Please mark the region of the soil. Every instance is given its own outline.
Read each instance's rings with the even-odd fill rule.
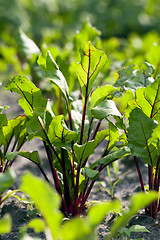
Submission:
[[[118,175],[120,180],[117,184],[114,189],[114,197],[120,199],[124,208],[126,209],[129,203],[129,199],[132,194],[141,190],[137,173],[135,165],[133,160],[131,157],[127,157],[119,161],[118,165],[119,171]],[[8,234],[0,235],[0,240],[7,240],[19,239],[19,234],[20,228],[26,224],[33,216],[31,215],[27,205],[21,203],[14,198],[9,198],[1,207],[1,217],[6,213],[10,214],[12,218],[12,231]],[[157,220],[152,219],[152,217],[144,215],[144,210],[140,210],[138,214],[131,219],[127,226],[128,227],[135,225],[141,225],[146,227],[151,233],[132,233],[129,239],[146,239],[160,240],[160,216],[159,214]],[[38,176],[42,176],[39,170],[33,163],[22,158],[17,158],[15,162],[12,167],[15,171],[17,177],[15,182],[11,189],[17,189],[20,183],[22,174],[24,174],[27,170],[32,172]],[[43,147],[39,141],[35,140],[28,145],[26,150],[24,146],[24,150],[30,151],[31,150],[37,150],[39,151],[43,167],[48,174],[48,178],[52,179],[50,174],[46,156]],[[89,197],[88,201],[99,200],[110,200],[111,198],[108,192],[101,189],[99,184],[96,184],[93,189]],[[113,215],[108,214],[102,224],[99,225],[97,229],[100,240],[103,240],[109,231],[110,227],[114,220]],[[7,95],[7,99],[2,93],[1,97],[1,101],[2,105],[10,105],[10,109],[9,114],[16,116],[14,113],[22,111],[14,104],[17,102],[17,98],[13,99],[13,96]],[[98,179],[99,183],[104,182],[106,190],[110,190],[109,183],[108,175],[105,169],[100,175]],[[147,168],[144,163],[144,162],[140,160],[140,165],[144,182],[147,185]],[[37,235],[30,229],[28,233],[29,235],[39,239],[46,239],[44,234]],[[102,151],[102,145],[97,150],[94,157],[98,158]],[[112,167],[110,167],[113,183],[116,179],[115,174]],[[118,239],[122,239],[120,236]]]

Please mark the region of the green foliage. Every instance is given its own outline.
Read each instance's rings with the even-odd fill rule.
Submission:
[[[22,98],[19,100],[19,104],[23,109],[26,116],[20,116],[18,120],[25,119],[24,127],[27,140],[31,140],[36,137],[42,140],[46,151],[54,183],[57,191],[60,195],[61,199],[61,209],[64,214],[77,215],[81,213],[99,172],[109,164],[126,155],[130,154],[130,149],[124,146],[126,143],[119,144],[122,138],[122,132],[120,132],[115,124],[108,119],[111,116],[122,118],[122,117],[112,97],[116,98],[116,94],[121,90],[110,85],[103,86],[92,92],[92,89],[95,89],[98,74],[107,61],[107,58],[104,52],[97,49],[89,41],[82,43],[81,52],[81,62],[73,64],[78,77],[82,93],[82,99],[75,98],[71,100],[67,83],[62,73],[53,58],[50,52],[41,55],[38,60],[38,64],[46,74],[46,78],[57,87],[58,86],[64,98],[59,95],[60,101],[64,103],[64,114],[56,115],[56,110],[52,106],[53,112],[49,107],[49,101],[42,97],[41,90],[34,85],[28,78],[20,75],[13,78],[6,84],[6,89],[20,94]],[[13,161],[17,155],[22,156],[32,161],[38,166],[46,180],[49,182],[48,178],[42,167],[38,152],[21,152],[19,150],[5,155],[8,160]],[[106,137],[107,143],[101,158],[88,166],[88,160],[94,152],[95,149]],[[108,123],[109,129],[99,130],[101,122],[104,118]],[[77,123],[76,115],[81,116]],[[31,53],[33,45],[31,43]],[[94,129],[94,124],[98,125]]]
[[[34,200],[35,204],[41,211],[43,219],[34,219],[29,222],[27,226],[29,228],[33,228],[35,232],[45,232],[49,228],[51,233],[52,239],[78,240],[83,239],[98,239],[96,231],[96,227],[102,222],[105,217],[107,213],[115,213],[117,214],[121,212],[121,205],[119,200],[108,202],[99,202],[91,206],[86,217],[76,217],[72,219],[65,219],[62,223],[62,217],[64,217],[59,210],[60,203],[60,199],[57,193],[53,190],[49,184],[45,182],[41,179],[36,177],[29,173],[27,173],[22,177],[22,181],[21,188]],[[127,211],[122,212],[120,216],[116,220],[111,228],[111,231],[108,235],[106,239],[110,239],[115,236],[116,233],[121,231],[122,227],[125,227],[129,219],[134,216],[140,208],[145,206],[157,198],[157,192],[150,192],[149,194],[141,193],[134,195],[131,200],[131,205]],[[144,231],[144,228],[133,226],[128,231],[132,232],[137,231]],[[30,182],[34,183],[33,184],[33,188],[30,187]],[[48,239],[50,237],[47,235]],[[81,231],[78,230],[81,229]],[[25,234],[24,237],[25,240]]]

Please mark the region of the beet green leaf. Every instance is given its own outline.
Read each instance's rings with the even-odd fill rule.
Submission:
[[[152,137],[153,130],[157,127],[157,123],[152,119],[146,116],[139,108],[135,108],[131,113],[129,119],[128,138],[128,144],[131,150],[132,155],[135,156],[140,157],[145,160],[148,164],[153,165],[155,164],[154,160],[156,153],[156,149],[150,141],[151,135]]]
[[[139,88],[136,90],[136,94],[135,99],[130,102],[130,109],[132,109],[136,107],[140,108],[147,116],[158,121],[159,123],[160,119],[160,76],[158,76],[154,82],[149,86],[148,86],[145,88]]]
[[[55,117],[53,117],[51,124],[49,126],[48,133],[48,137],[51,143],[55,145],[60,144],[62,146],[61,144],[65,144],[70,143],[75,139],[77,138],[77,133],[68,129],[67,127],[63,125],[63,115],[59,115]]]
[[[95,144],[94,141],[88,141],[88,142],[82,145],[75,144],[74,147],[75,154],[78,162],[80,165],[83,164],[83,163],[90,155],[94,153]]]
[[[114,92],[118,90],[118,88],[116,88],[111,85],[104,85],[106,86],[102,86],[98,88],[93,92],[91,96],[90,107],[91,109],[97,105],[109,96]]]
[[[6,86],[5,88],[12,91],[19,93],[23,97],[19,100],[19,104],[24,110],[26,115],[29,117],[33,116],[33,114],[38,114],[38,115],[43,113],[47,103],[47,100],[42,97],[42,94],[39,88],[36,87],[28,78],[24,76],[19,75],[17,76],[16,76],[11,80],[9,82]]]
[[[73,63],[73,66],[77,74],[80,84],[82,91],[83,96],[85,97],[87,91],[87,95],[91,90],[95,79],[101,69],[105,64],[107,60],[107,57],[103,51],[98,50],[92,45],[90,41],[86,42],[84,42],[81,47],[81,62],[79,63]]]
[[[121,115],[116,106],[113,100],[106,100],[102,102],[95,107],[91,110],[92,115],[97,119],[101,120],[109,116],[110,115],[117,116],[121,117]]]

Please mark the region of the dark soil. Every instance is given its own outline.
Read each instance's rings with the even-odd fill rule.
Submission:
[[[114,197],[120,199],[124,208],[126,209],[129,203],[129,199],[132,194],[141,191],[138,177],[133,159],[129,157],[123,159],[119,161],[119,175],[120,180],[114,189]],[[12,217],[12,231],[8,234],[0,235],[0,240],[7,240],[19,239],[19,232],[20,228],[28,222],[34,216],[30,215],[27,205],[24,204],[13,198],[9,198],[1,207],[1,216],[8,212]],[[135,239],[142,238],[146,240],[148,239],[159,240],[160,238],[160,216],[155,220],[150,217],[145,215],[142,209],[136,216],[132,218],[128,224],[128,228],[132,225],[141,225],[146,227],[151,233],[137,233],[131,234],[130,239]],[[20,183],[22,174],[23,174],[27,171],[31,171],[38,176],[42,176],[39,170],[33,163],[22,158],[17,158],[13,166],[17,177],[15,183],[12,187],[12,189],[17,189]],[[51,179],[51,172],[50,174],[47,159],[43,147],[39,141],[34,140],[29,146],[27,142],[27,149],[23,149],[28,151],[33,150],[38,150],[41,158],[43,167],[47,172],[50,179]],[[107,234],[114,220],[113,215],[108,214],[104,221],[97,229],[99,235],[99,239],[103,240]],[[89,197],[88,201],[97,200],[111,200],[110,196],[107,191],[100,189],[99,184],[96,184],[93,189],[92,193]],[[2,95],[3,98],[2,105],[10,105],[10,115],[21,110],[14,107],[17,100],[13,101],[13,97],[8,96],[6,98]],[[99,182],[104,181],[107,190],[110,190],[109,185],[109,180],[105,169],[100,175],[98,179]],[[140,165],[145,184],[147,184],[147,168],[143,162],[144,161],[140,161]],[[99,147],[93,159],[97,158],[102,151],[102,147]],[[111,166],[111,173],[113,181],[114,182],[116,178],[113,170]],[[29,230],[28,234],[37,237],[37,236],[33,231]],[[38,235],[38,239],[46,239],[44,235],[42,234]],[[126,175],[122,175],[128,171],[129,171]]]

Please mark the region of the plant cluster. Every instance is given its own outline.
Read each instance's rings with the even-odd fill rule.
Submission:
[[[105,167],[123,157],[132,155],[136,165],[142,191],[146,191],[138,163],[138,158],[142,158],[148,166],[148,189],[159,192],[160,171],[159,170],[160,157],[159,140],[160,136],[159,132],[160,106],[159,95],[160,77],[157,76],[159,69],[158,64],[155,69],[154,66],[146,62],[142,64],[140,69],[136,68],[132,65],[121,69],[117,74],[114,85],[108,83],[98,86],[104,75],[99,73],[104,71],[107,60],[106,54],[94,47],[90,41],[86,41],[81,46],[80,53],[77,57],[80,63],[74,62],[72,65],[77,77],[68,83],[72,83],[72,88],[70,88],[62,72],[53,57],[50,51],[43,51],[38,58],[36,66],[43,79],[48,82],[49,87],[53,86],[53,102],[56,98],[56,104],[44,97],[41,91],[28,77],[21,75],[17,75],[9,81],[5,87],[8,90],[18,93],[21,97],[19,104],[24,111],[24,115],[20,115],[13,119],[8,120],[1,107],[0,120],[0,170],[2,179],[8,180],[8,187],[13,181],[13,176],[7,172],[15,160],[17,156],[24,157],[35,163],[42,173],[47,182],[52,185],[46,173],[42,167],[40,157],[38,151],[27,152],[21,150],[22,146],[37,137],[43,143],[53,180],[54,185],[60,199],[60,209],[64,216],[70,218],[81,214],[84,210],[86,201],[99,174]],[[19,35],[20,44],[27,57],[30,52],[29,61],[35,60],[37,55],[40,51],[33,41],[20,32]],[[160,202],[154,197],[151,205],[144,204],[146,213],[155,218],[160,210]],[[98,160],[94,160],[94,150],[104,141],[104,149],[101,156]],[[3,183],[0,187],[1,201],[3,201],[2,194],[6,187]],[[50,222],[47,222],[49,228],[51,228]]]

